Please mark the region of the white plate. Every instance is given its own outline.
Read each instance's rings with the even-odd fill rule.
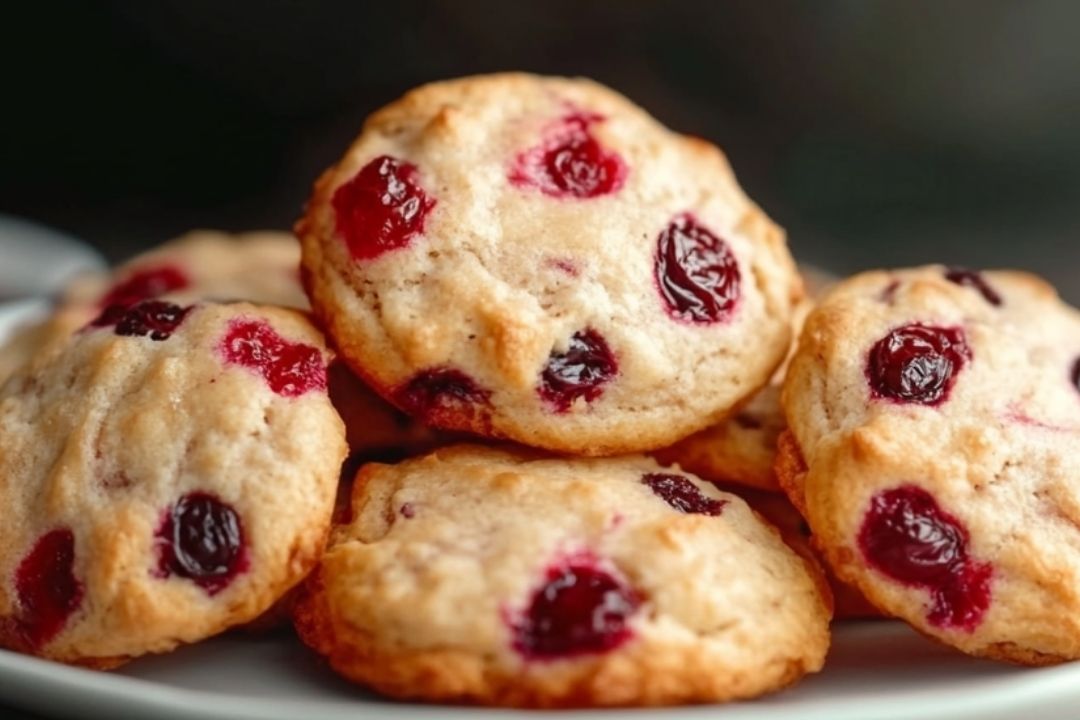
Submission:
[[[0,651],[0,702],[60,717],[117,719],[122,718],[265,720],[437,720],[480,716],[491,719],[534,718],[544,713],[412,705],[384,701],[336,678],[288,633],[265,636],[228,635],[160,657],[142,658],[112,673],[94,672]],[[897,622],[846,623],[837,627],[826,669],[790,690],[758,701],[719,706],[620,712],[640,720],[713,718],[720,720],[906,720],[912,717],[945,720],[997,720],[1038,717],[1043,720],[1080,718],[1080,663],[1033,671],[974,659],[927,641]],[[15,325],[41,313],[41,303],[0,306],[0,341]],[[612,716],[613,712],[559,712],[558,718]]]
[[[66,234],[46,226],[11,216],[0,214],[0,298],[11,298],[23,296],[42,296],[57,291],[72,275],[85,270],[102,269],[105,265],[101,256],[88,246]]]

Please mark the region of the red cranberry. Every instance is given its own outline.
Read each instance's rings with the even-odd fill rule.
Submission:
[[[112,305],[106,308],[90,325],[97,327],[114,326],[116,336],[137,336],[148,337],[154,341],[163,341],[169,338],[184,320],[191,307],[184,307],[167,302],[154,300],[146,300],[132,306]]]
[[[1001,297],[986,281],[981,273],[968,269],[955,267],[946,269],[945,278],[949,281],[961,286],[965,286],[973,288],[980,292],[987,302],[994,306],[1001,306],[1003,301]]]
[[[590,402],[602,394],[604,386],[617,374],[618,366],[615,358],[603,337],[593,329],[587,329],[576,333],[570,338],[569,347],[565,352],[551,354],[542,372],[538,391],[540,396],[558,412],[567,412],[576,399],[581,397]]]
[[[637,593],[618,578],[599,568],[587,558],[579,558],[548,569],[544,583],[534,594],[528,607],[513,628],[515,649],[527,657],[540,660],[556,659],[570,656],[609,652],[624,643],[633,636],[628,621],[642,603]]]
[[[934,625],[946,627],[956,627],[971,630],[978,626],[989,607],[990,601],[990,585],[992,570],[989,564],[969,562],[957,568],[955,573],[942,585],[931,589],[933,601],[927,617],[928,621]]]
[[[220,351],[227,363],[236,364],[252,369],[262,376],[273,392],[285,397],[297,397],[312,391],[321,391],[327,389],[327,371],[321,352],[313,346],[284,340],[266,321],[239,318],[232,321],[220,344]]]
[[[233,509],[209,493],[193,492],[182,497],[168,510],[156,534],[159,557],[158,575],[165,578],[173,574],[192,580],[211,596],[222,590],[240,573],[247,569],[248,561],[241,518]]]
[[[336,217],[336,226],[355,260],[372,260],[385,252],[406,247],[413,237],[422,232],[426,217],[437,202],[428,196],[418,181],[418,171],[416,165],[388,156],[380,156],[369,162],[350,180],[338,188],[333,195],[332,202]]]
[[[178,267],[170,265],[138,270],[121,282],[113,286],[99,302],[100,307],[105,308],[115,305],[127,307],[135,304],[143,300],[155,298],[166,293],[186,288],[191,284],[186,274]]]
[[[56,529],[39,538],[30,552],[18,565],[14,583],[19,605],[18,626],[30,649],[41,647],[61,631],[69,618],[80,606],[84,593],[83,587],[73,572],[75,554],[74,535],[70,529]]]
[[[423,370],[395,391],[394,396],[396,403],[409,414],[430,425],[441,426],[454,425],[453,419],[459,415],[472,415],[478,407],[489,405],[490,392],[480,387],[473,379],[463,372],[453,368],[442,367]]]
[[[727,243],[700,224],[688,213],[675,218],[659,236],[654,264],[654,273],[658,288],[670,315],[680,321],[698,324],[710,324],[726,320],[736,307],[741,291],[741,276],[737,262]]]
[[[905,486],[875,495],[871,502],[870,510],[860,531],[860,544],[865,555],[872,564],[893,578],[907,584],[936,586],[943,585],[954,572],[955,567],[966,563],[968,535],[956,519],[944,512],[928,492],[913,486]]]
[[[946,399],[958,373],[971,355],[963,330],[959,328],[946,328],[916,324],[910,324],[896,329],[877,342],[870,351],[866,372],[874,396],[927,405],[936,405]]]
[[[1072,370],[1071,376],[1072,382],[1077,391],[1080,392],[1080,357],[1078,357],[1074,363]]]
[[[587,199],[615,192],[622,187],[627,172],[625,164],[619,155],[602,147],[589,131],[590,126],[604,119],[599,115],[576,113],[563,118],[547,135],[540,145],[519,155],[508,179],[515,185],[535,187],[545,194],[553,197]]]
[[[684,513],[716,516],[720,515],[726,504],[725,500],[711,498],[703,494],[699,488],[686,477],[675,474],[651,473],[642,476],[642,482],[651,488],[654,493],[673,508]]]
[[[907,585],[926,588],[931,592],[933,603],[927,619],[933,624],[971,629],[978,625],[989,606],[991,567],[970,558],[968,551],[969,535],[959,520],[942,509],[928,492],[915,486],[907,485],[878,493],[873,498],[858,535],[858,542],[863,556],[870,565],[892,579]]]

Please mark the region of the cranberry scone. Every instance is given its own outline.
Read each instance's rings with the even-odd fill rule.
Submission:
[[[321,334],[298,312],[246,304],[184,306],[152,300],[106,311],[57,352],[37,356],[0,390],[0,502],[8,511],[0,529],[0,645],[59,661],[106,668],[142,654],[164,652],[254,619],[303,578],[321,554],[329,530],[339,469],[345,454],[344,429],[326,394],[326,352]]]
[[[900,617],[924,633],[967,653],[1028,664],[1045,664],[1080,658],[1080,431],[1080,313],[1059,300],[1053,288],[1037,278],[1020,272],[985,272],[931,266],[907,270],[869,272],[845,281],[829,294],[808,319],[784,386],[783,401],[791,435],[780,440],[779,479],[812,528],[813,537],[840,578],[856,584],[881,611]]]
[[[295,609],[300,637],[345,677],[396,698],[536,707],[675,704],[749,698],[788,685],[822,665],[828,644],[829,600],[816,567],[799,556],[741,500],[683,473],[671,473],[649,458],[551,459],[475,446],[455,446],[393,466],[372,464],[361,469],[354,486],[351,521],[336,528],[325,556],[304,586]]]
[[[501,74],[425,85],[372,115],[346,155],[320,178],[297,229],[303,245],[304,280],[314,309],[347,362],[385,397],[426,424],[516,440],[524,444],[589,455],[656,449],[717,421],[767,382],[789,347],[792,308],[802,286],[781,231],[742,193],[722,153],[708,142],[672,133],[620,95],[588,80]]]
[[[109,272],[84,273],[74,278],[56,300],[56,306],[45,319],[21,328],[0,346],[0,384],[37,354],[61,347],[79,330],[111,306],[119,311],[143,300],[160,299],[186,305],[199,300],[236,300],[306,309],[307,301],[299,280],[300,245],[291,234],[263,230],[232,235],[210,230],[195,230],[139,255]]]

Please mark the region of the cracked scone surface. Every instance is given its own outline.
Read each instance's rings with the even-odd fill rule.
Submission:
[[[722,153],[709,143],[670,132],[625,98],[590,81],[509,74],[469,78],[424,86],[372,115],[344,157],[320,178],[297,230],[302,242],[304,274],[312,305],[347,361],[381,393],[428,424],[516,440],[534,446],[591,455],[660,448],[716,421],[765,384],[789,347],[792,306],[802,289],[782,232],[742,193]]]
[[[1060,301],[1052,288],[1038,278],[1019,272],[973,272],[932,266],[907,270],[871,272],[847,280],[826,297],[808,319],[784,387],[783,401],[792,436],[781,439],[777,468],[782,484],[807,517],[816,542],[841,578],[856,584],[871,602],[927,634],[968,653],[1030,664],[1046,664],[1080,657],[1080,451],[1080,313]]]
[[[329,529],[339,469],[345,453],[344,429],[326,394],[326,351],[320,333],[298,312],[243,304],[181,306],[150,300],[78,334],[61,352],[37,356],[0,391],[0,500],[9,511],[0,533],[0,644],[55,660],[106,668],[140,654],[163,652],[254,619],[294,586],[318,560]]]
[[[352,521],[335,529],[326,555],[305,584],[295,611],[300,636],[345,677],[399,698],[522,706],[648,705],[719,701],[749,697],[780,688],[821,667],[828,644],[829,611],[815,569],[786,546],[775,529],[759,519],[741,500],[685,474],[673,475],[643,456],[593,460],[547,459],[481,447],[457,446],[393,466],[370,464],[360,471],[353,493]]]

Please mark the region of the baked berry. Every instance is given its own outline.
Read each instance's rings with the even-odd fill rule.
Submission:
[[[60,632],[70,617],[80,606],[84,593],[83,587],[74,574],[75,545],[73,531],[63,528],[54,530],[41,537],[16,569],[14,584],[19,606],[17,620],[22,635],[32,650],[41,647]]]
[[[514,648],[530,659],[549,660],[579,655],[609,652],[623,644],[633,635],[628,622],[642,602],[637,594],[621,580],[599,568],[589,559],[583,557],[547,570],[545,582],[534,594],[529,605],[514,628]]]
[[[119,336],[136,336],[147,337],[154,341],[163,341],[168,339],[184,320],[191,307],[183,307],[172,303],[155,300],[146,300],[131,306],[113,305],[106,308],[90,325],[97,327],[113,326],[115,334]]]
[[[684,513],[716,516],[720,515],[726,504],[725,500],[711,498],[703,494],[699,488],[687,478],[678,474],[651,473],[643,476],[642,481],[660,498],[673,508]]]
[[[156,534],[159,557],[158,576],[163,577],[174,575],[192,580],[210,595],[218,593],[233,581],[235,577],[247,568],[248,560],[241,519],[235,510],[209,493],[193,492],[182,497],[168,510]]]
[[[710,324],[726,320],[734,311],[741,294],[741,276],[738,264],[727,243],[703,226],[691,214],[682,214],[674,219],[659,236],[654,261],[654,274],[658,289],[670,315],[677,320],[697,324]]]
[[[936,405],[945,400],[965,362],[972,357],[963,329],[911,324],[895,329],[875,344],[870,351],[866,372],[872,393],[875,397],[886,398],[899,402]]]
[[[1080,392],[1080,356],[1075,361],[1072,368],[1071,377],[1073,386]]]
[[[187,288],[190,284],[190,280],[180,268],[172,265],[166,265],[137,271],[111,288],[100,300],[99,305],[103,309],[116,305],[128,307],[144,300],[155,298],[166,293]]]
[[[288,341],[282,337],[266,321],[240,318],[232,321],[220,344],[220,352],[227,363],[240,365],[253,370],[262,376],[272,390],[279,395],[286,397],[297,397],[313,391],[324,391],[327,387],[327,370],[322,355],[317,348],[306,344]]]
[[[603,337],[591,328],[576,333],[571,337],[566,352],[552,352],[542,372],[538,389],[539,396],[558,412],[567,412],[579,397],[590,403],[601,395],[605,385],[618,373],[618,363]]]
[[[439,367],[421,371],[393,393],[395,402],[406,412],[428,424],[436,426],[445,424],[446,419],[454,415],[463,414],[471,416],[490,401],[490,392],[480,387],[470,376],[455,368]]]
[[[625,164],[619,155],[604,148],[590,132],[590,126],[603,121],[602,115],[575,113],[565,117],[548,131],[541,144],[519,155],[510,173],[510,181],[517,186],[531,186],[552,197],[586,199],[616,192],[622,187],[627,172]]]
[[[986,281],[982,274],[977,271],[964,268],[953,267],[946,270],[945,275],[946,279],[958,285],[974,288],[981,294],[988,303],[994,306],[1001,306],[1003,301],[999,293],[994,290]]]
[[[942,509],[927,491],[911,484],[877,493],[872,499],[858,535],[858,543],[863,556],[870,565],[887,576],[906,585],[925,588],[931,592],[933,602],[927,618],[933,624],[971,629],[978,624],[989,605],[991,568],[970,558],[968,549],[969,535],[959,520]]]
[[[357,260],[371,260],[386,252],[406,247],[414,236],[423,232],[426,218],[436,203],[419,184],[417,167],[410,163],[385,155],[368,162],[351,180],[338,187],[332,198],[337,230],[347,245],[353,258]]]

